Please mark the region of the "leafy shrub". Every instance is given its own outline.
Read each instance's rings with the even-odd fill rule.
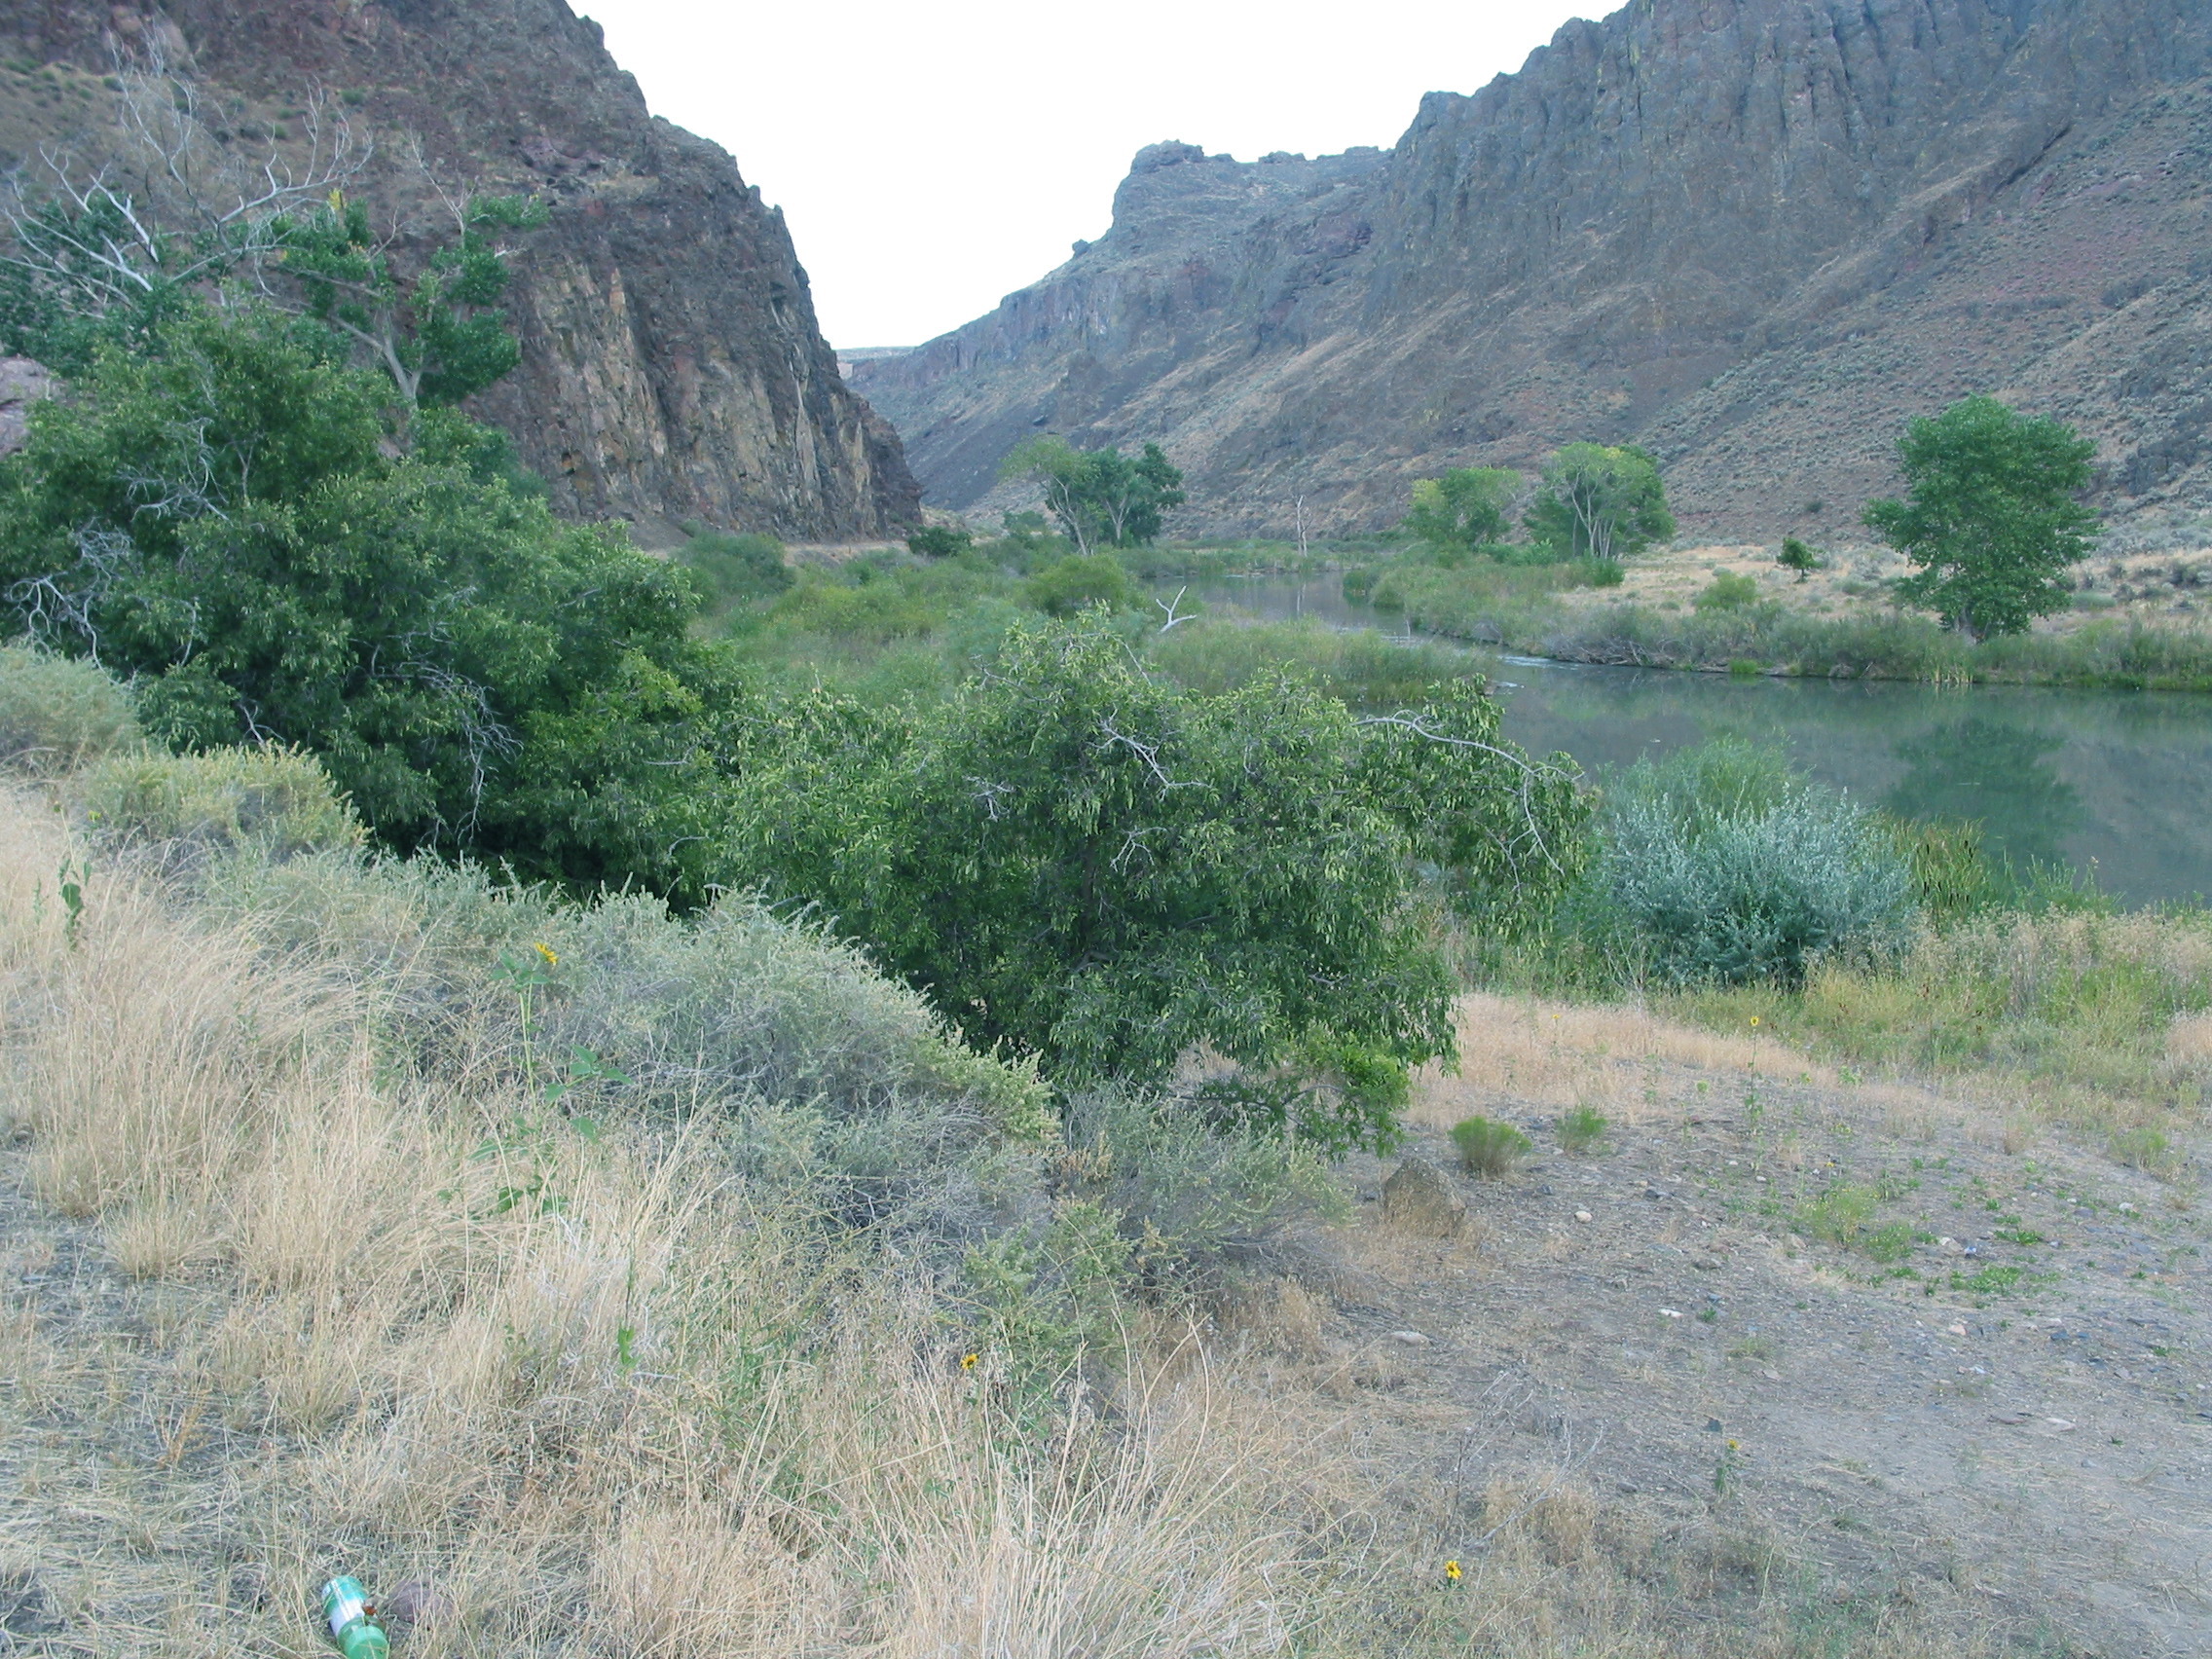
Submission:
[[[1101,606],[1114,609],[1133,608],[1139,601],[1136,590],[1120,562],[1110,552],[1066,557],[1043,569],[1027,580],[1022,593],[1027,604],[1051,616],[1068,617],[1088,607]]]
[[[783,544],[770,535],[757,534],[738,535],[710,531],[695,533],[677,556],[678,562],[695,576],[710,613],[719,613],[740,603],[776,596],[790,588],[796,578],[787,563]]]
[[[1821,568],[1823,561],[1818,553],[1797,537],[1786,537],[1777,558],[1777,564],[1795,572],[1800,582],[1806,580],[1811,572]]]
[[[1530,1149],[1532,1143],[1527,1135],[1513,1125],[1475,1114],[1453,1125],[1451,1136],[1459,1154],[1463,1168],[1490,1178],[1499,1177],[1509,1172],[1517,1160]]]
[[[41,775],[63,774],[115,750],[133,745],[140,736],[127,688],[95,664],[16,645],[0,647],[0,762]]]
[[[1617,560],[1592,558],[1569,561],[1561,567],[1568,578],[1567,585],[1604,588],[1620,586],[1626,581],[1624,566]],[[1542,561],[1529,560],[1521,563],[1538,563]]]
[[[1608,1120],[1595,1108],[1582,1103],[1563,1115],[1559,1122],[1558,1130],[1562,1150],[1571,1155],[1581,1155],[1594,1149],[1600,1144],[1608,1125]]]
[[[1404,1138],[1397,1117],[1411,1093],[1410,1077],[1403,1062],[1385,1052],[1324,1037],[1302,1044],[1288,1069],[1272,1073],[1237,1073],[1203,1084],[1194,1097],[1210,1122],[1233,1132],[1287,1136],[1334,1160],[1356,1150],[1388,1152]]]
[[[967,530],[932,524],[916,530],[905,539],[908,550],[919,558],[947,558],[965,552],[973,545],[974,537]]]
[[[1715,572],[1711,583],[1694,597],[1693,606],[1699,611],[1733,609],[1754,604],[1758,598],[1757,582],[1750,576],[1723,571]]]
[[[1902,944],[1914,913],[1911,869],[1870,817],[1845,798],[1818,789],[1742,746],[1726,745],[1706,756],[1691,751],[1657,767],[1645,760],[1621,777],[1609,799],[1596,881],[1604,910],[1643,952],[1650,971],[1668,983],[1741,982],[1769,978],[1801,984],[1810,962],[1833,953],[1887,951]]]

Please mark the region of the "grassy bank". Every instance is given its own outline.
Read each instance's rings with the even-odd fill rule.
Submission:
[[[2212,690],[2212,634],[2172,616],[2082,614],[2063,627],[1975,644],[1868,597],[1864,582],[1824,583],[1805,590],[1767,570],[1751,595],[1700,605],[1711,589],[1677,579],[1680,597],[1658,598],[1668,587],[1660,572],[1635,570],[1619,593],[1590,588],[1567,567],[1518,567],[1477,557],[1446,569],[1414,556],[1356,573],[1350,583],[1419,630],[1564,661],[1739,673],[1896,680],[1953,684],[1990,683],[2166,690]],[[1750,562],[1681,564],[1699,573],[1757,570]]]

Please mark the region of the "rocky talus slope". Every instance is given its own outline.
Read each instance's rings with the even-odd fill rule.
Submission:
[[[2212,0],[1640,0],[1602,22],[1571,21],[1521,70],[1469,96],[1432,93],[1392,150],[1240,163],[1176,142],[1147,149],[1119,192],[1111,232],[987,316],[912,351],[856,364],[854,381],[899,427],[934,503],[974,502],[1012,440],[1047,428],[1086,443],[1161,439],[1194,478],[1192,528],[1217,533],[1286,530],[1298,498],[1324,528],[1372,528],[1401,509],[1408,479],[1452,463],[1533,465],[1560,441],[1638,439],[1661,454],[1687,530],[1725,537],[1822,531],[1888,484],[1891,447],[1903,419],[1978,389],[2073,420],[2100,440],[2107,510],[2150,519],[2212,505],[2212,329],[2204,320],[2212,287]]]
[[[784,222],[719,148],[650,115],[636,83],[606,53],[598,26],[559,0],[173,0],[165,7],[0,0],[0,149],[35,182],[40,151],[60,144],[91,157],[112,144],[116,114],[106,72],[155,52],[200,87],[221,141],[242,156],[299,159],[308,138],[300,115],[318,89],[377,152],[369,174],[355,184],[405,224],[432,225],[438,187],[535,192],[552,205],[551,223],[518,239],[512,313],[525,346],[522,367],[484,398],[481,413],[508,427],[568,512],[632,517],[649,534],[682,517],[820,540],[881,535],[918,518],[918,495],[895,433],[840,380]]]

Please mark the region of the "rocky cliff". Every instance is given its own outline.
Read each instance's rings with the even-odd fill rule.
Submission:
[[[632,517],[649,534],[682,517],[813,539],[877,535],[918,518],[918,494],[893,430],[845,386],[816,325],[807,282],[782,220],[720,149],[649,115],[636,83],[606,53],[599,28],[560,0],[172,0],[164,7],[0,0],[0,147],[18,164],[58,139],[97,153],[114,122],[104,76],[116,58],[159,52],[202,88],[225,144],[298,154],[301,110],[317,90],[377,148],[369,175],[357,183],[403,222],[435,212],[432,185],[538,193],[553,208],[550,225],[518,239],[511,311],[525,349],[521,368],[484,397],[480,413],[506,425],[568,512]]]
[[[1904,419],[1978,389],[2069,418],[2100,439],[2108,507],[2121,512],[2212,506],[2212,237],[2207,218],[2212,144],[2212,0],[1640,0],[1602,22],[1570,22],[1521,70],[1469,96],[1431,94],[1392,150],[1241,164],[1178,143],[1140,153],[1105,237],[987,316],[911,352],[857,364],[854,380],[900,428],[934,502],[972,502],[1014,437],[1050,428],[1085,444],[1161,439],[1193,478],[1192,530],[1283,531],[1303,496],[1309,523],[1367,529],[1395,516],[1411,477],[1455,463],[1534,465],[1561,441],[1639,439],[1660,454],[1687,530],[1722,536],[1821,530],[1889,484],[1890,447]]]

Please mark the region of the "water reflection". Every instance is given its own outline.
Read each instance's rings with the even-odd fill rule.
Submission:
[[[1504,734],[1538,754],[1565,749],[1592,772],[1726,734],[1782,745],[1815,777],[1902,813],[1980,820],[1992,846],[2015,857],[2096,865],[2098,879],[2115,896],[2136,903],[2212,893],[2212,698],[2194,695],[1803,681],[1501,662],[1493,652],[1476,652],[1505,701]],[[1302,615],[1341,626],[1374,626],[1398,635],[1403,621],[1346,602],[1332,577],[1193,585],[1191,597],[1271,617]]]
[[[2083,818],[2079,791],[2059,773],[2055,758],[2066,743],[2059,735],[2035,727],[1974,716],[1936,724],[1898,743],[1892,752],[1908,769],[1883,798],[1891,812],[1909,818],[1972,821],[1982,825],[1991,850],[2009,854],[2016,861],[2064,862],[2067,841],[2081,830]]]

